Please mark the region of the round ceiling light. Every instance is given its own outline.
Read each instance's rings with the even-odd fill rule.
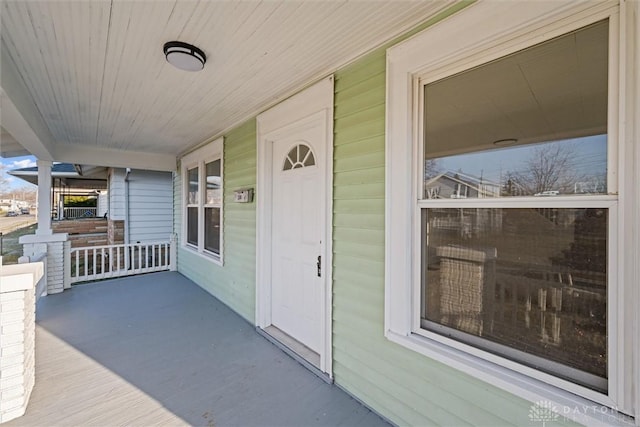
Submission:
[[[206,56],[202,50],[192,45],[177,41],[166,42],[163,49],[168,62],[177,68],[187,71],[199,71],[203,69],[206,62]]]
[[[494,145],[503,146],[507,146],[516,144],[518,141],[518,139],[514,138],[505,138],[507,139],[502,139],[494,141],[493,142]]]

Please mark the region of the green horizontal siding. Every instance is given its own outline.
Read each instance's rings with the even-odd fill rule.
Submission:
[[[385,193],[385,89],[386,46],[335,74],[334,121],[333,314],[333,370],[336,383],[398,425],[441,426],[483,426],[528,425],[530,403],[515,396],[389,341],[384,336],[384,277],[385,263],[384,230]],[[435,22],[434,20],[413,31],[410,35]]]
[[[224,170],[223,233],[223,245],[224,265],[220,266],[208,261],[190,251],[179,246],[178,261],[178,270],[183,274],[212,294],[252,323],[255,317],[255,280],[256,216],[255,203],[233,203],[233,191],[243,188],[256,188],[256,120],[251,120],[225,135],[223,165]],[[182,199],[179,174],[177,174],[174,199],[176,223],[176,230],[181,230],[180,223],[182,215],[181,204]]]
[[[397,425],[433,426],[466,426],[539,425],[529,420],[529,402],[387,340],[384,336],[385,206],[385,118],[386,48],[398,42],[401,38],[382,47],[335,74],[334,102],[333,247],[333,371],[336,383]],[[255,271],[256,217],[255,204],[232,203],[233,190],[256,186],[256,127],[254,119],[225,136],[224,153],[224,249],[225,265],[221,267],[205,261],[188,250],[179,249],[179,270],[252,322],[255,314]],[[403,36],[408,37],[467,6],[471,2],[462,2]],[[182,214],[180,174],[175,177],[175,206],[176,230],[180,230]]]

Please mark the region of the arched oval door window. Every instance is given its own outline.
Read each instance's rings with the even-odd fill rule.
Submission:
[[[311,166],[315,165],[315,158],[312,151],[308,145],[304,144],[299,144],[292,148],[287,155],[284,162],[283,171]]]

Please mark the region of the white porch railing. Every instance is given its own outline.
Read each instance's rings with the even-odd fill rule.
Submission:
[[[63,218],[67,219],[71,219],[82,218],[87,217],[92,218],[97,216],[97,207],[63,207]]]
[[[175,270],[175,242],[173,241],[129,244],[125,244],[72,248],[66,248],[65,253],[65,288],[71,284],[80,282],[119,277],[169,270]]]

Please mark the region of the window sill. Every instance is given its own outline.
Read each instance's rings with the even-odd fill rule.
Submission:
[[[187,251],[192,254],[197,256],[207,261],[222,267],[224,265],[223,261],[222,256],[216,255],[206,251],[200,252],[194,247],[190,245],[182,245],[181,248]]]
[[[388,340],[428,357],[529,401],[534,405],[538,402],[548,402],[559,415],[578,423],[591,426],[635,426],[633,418],[607,407],[509,369],[419,335],[413,334],[406,336],[388,330],[385,335]]]

